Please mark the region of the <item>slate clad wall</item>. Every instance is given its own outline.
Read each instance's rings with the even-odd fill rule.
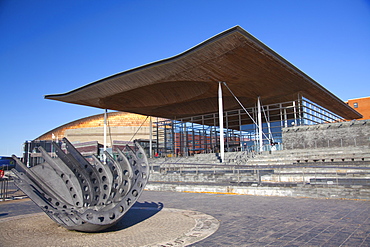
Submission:
[[[300,149],[307,148],[340,147],[361,146],[370,148],[370,120],[361,120],[359,121],[354,121],[334,123],[329,123],[306,126],[298,126],[283,128],[282,134],[284,149]]]

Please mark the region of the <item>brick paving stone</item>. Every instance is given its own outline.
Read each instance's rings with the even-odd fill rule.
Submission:
[[[368,217],[364,217],[370,208],[370,203],[366,201],[334,200],[299,198],[273,197],[261,197],[234,195],[188,194],[183,194],[163,192],[155,195],[161,195],[157,199],[162,199],[165,206],[178,207],[188,207],[212,215],[221,221],[220,229],[215,233],[203,241],[193,244],[193,246],[222,246],[226,239],[229,246],[324,246],[338,246],[351,239],[351,235],[354,231],[359,232],[358,224],[365,224]],[[358,243],[367,237],[368,225],[364,225],[365,232],[357,235],[355,242]],[[235,231],[246,233],[238,237],[244,240],[244,244],[240,245],[241,243],[235,239]],[[182,201],[169,199],[172,195],[182,197]],[[365,242],[360,242],[366,247]],[[144,196],[151,194],[147,192]],[[168,198],[168,202],[164,201]]]
[[[147,202],[162,203],[164,208],[173,208],[197,211],[213,216],[221,223],[218,230],[205,239],[190,246],[370,246],[370,202],[357,200],[314,199],[310,198],[275,197],[202,193],[186,193],[145,191],[139,199],[140,203]],[[9,213],[5,212],[7,207],[0,203],[0,218],[25,213],[30,213],[30,208],[18,211],[15,205],[11,205]],[[20,202],[19,205],[26,203]]]
[[[102,232],[93,234],[74,231],[69,231],[63,227],[59,227],[55,222],[51,220],[43,213],[22,215],[0,219],[0,246],[12,246],[16,247],[27,246],[31,247],[52,246],[114,246],[148,246],[155,247],[165,245],[171,246],[180,244],[190,244],[198,241],[208,236],[218,229],[219,223],[215,218],[205,214],[193,211],[167,208],[159,209],[137,207],[131,209],[116,225]]]

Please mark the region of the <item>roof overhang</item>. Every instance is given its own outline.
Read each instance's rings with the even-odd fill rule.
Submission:
[[[116,74],[63,94],[48,95],[44,98],[105,109],[109,109],[173,119],[218,112],[217,95],[218,82],[225,82],[245,107],[254,106],[258,97],[262,100],[263,104],[269,104],[296,100],[299,94],[346,119],[353,119],[362,118],[360,114],[308,76],[250,34],[240,27],[236,26],[217,35],[190,49],[176,56]],[[228,91],[224,89],[224,110],[231,110],[241,108],[237,102]]]

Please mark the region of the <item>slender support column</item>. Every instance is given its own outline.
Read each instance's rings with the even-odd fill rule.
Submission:
[[[162,150],[162,154],[164,154],[166,158],[167,156],[167,125],[168,121],[165,121],[163,126],[164,136],[164,150]]]
[[[270,109],[268,104],[266,107],[266,113],[264,110],[265,114],[265,118],[268,129],[269,135],[269,142],[274,141],[274,138],[271,130],[270,115]]]
[[[296,103],[297,102],[293,101],[294,116],[294,124],[296,127],[297,123],[297,114],[296,107]]]
[[[175,123],[176,125],[175,121],[172,120],[171,123],[171,137],[172,141],[171,139],[172,144],[171,142],[172,155],[176,155],[176,147],[175,132]]]
[[[183,144],[184,152],[184,156],[188,157],[188,135],[186,123],[187,122],[183,123],[183,127],[184,141],[184,146]]]
[[[149,157],[151,158],[153,157],[152,153],[153,155],[153,134],[152,117],[150,116],[149,130],[150,134],[149,145]]]
[[[103,142],[105,143],[103,143],[104,147],[103,150],[106,151],[107,147],[107,109],[105,109],[104,116],[104,138]],[[103,162],[105,165],[106,160],[106,156],[104,152],[103,157]]]
[[[262,126],[262,117],[261,110],[260,97],[258,97],[257,105],[258,111],[258,128],[259,144],[259,150],[260,152],[263,151],[263,147]]]
[[[27,167],[28,167],[32,166],[30,165],[31,153],[31,142],[29,141],[27,141],[28,148],[27,151],[28,149],[27,154],[28,152],[27,159]]]
[[[284,127],[288,127],[288,123],[287,114],[286,107],[284,107]]]
[[[218,95],[219,113],[219,118],[220,136],[220,154],[221,162],[225,161],[224,160],[224,134],[223,117],[223,107],[222,92],[222,88],[221,86],[222,82],[219,82]]]
[[[298,116],[299,120],[298,124],[301,125],[303,125],[303,118],[301,110],[301,97],[299,93],[298,95]]]
[[[191,119],[191,131],[192,137],[191,135],[192,143],[192,147],[191,145],[193,152],[193,156],[196,148],[195,143],[195,137],[194,122],[193,117],[189,118]]]
[[[157,116],[156,123],[156,155],[159,155],[159,121]]]

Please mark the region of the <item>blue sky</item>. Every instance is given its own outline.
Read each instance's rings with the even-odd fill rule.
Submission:
[[[253,1],[187,0],[181,1],[141,0],[102,1],[84,0],[34,0],[30,1],[16,0],[0,0],[0,74],[1,92],[0,103],[2,115],[0,133],[0,155],[21,155],[22,142],[31,140],[56,127],[74,120],[103,112],[103,110],[44,99],[44,95],[63,93],[116,73],[176,55],[229,28],[239,25],[344,101],[354,98],[370,96],[370,0],[259,0]]]

